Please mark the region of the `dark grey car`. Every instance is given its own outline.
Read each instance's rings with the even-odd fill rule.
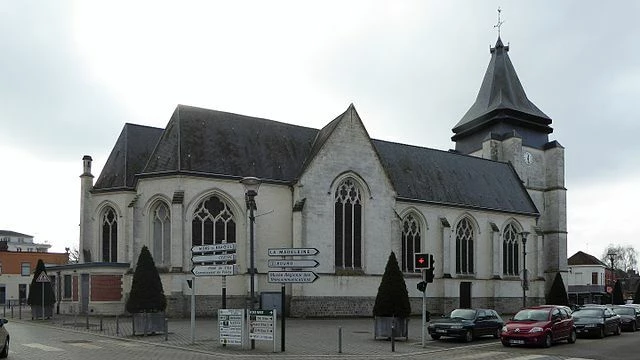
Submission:
[[[620,316],[621,320],[621,325],[623,330],[634,332],[640,327],[640,308],[635,307],[626,305],[614,305],[611,309]]]
[[[620,335],[621,331],[621,321],[620,316],[607,307],[600,305],[588,305],[575,310],[572,314],[576,329],[577,336],[594,336],[602,338],[609,334]]]
[[[462,339],[469,342],[478,337],[488,335],[499,338],[501,329],[504,324],[502,319],[495,310],[487,309],[456,309],[442,318],[433,320],[428,327],[428,331],[431,337],[436,340],[442,337],[453,337]]]

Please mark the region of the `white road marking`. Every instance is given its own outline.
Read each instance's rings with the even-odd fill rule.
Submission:
[[[455,360],[474,359],[479,359],[497,356],[498,355],[502,355],[506,353],[504,352],[484,352],[480,353],[476,353],[462,356],[456,356]]]
[[[528,355],[511,358],[507,359],[510,360],[530,360],[544,358],[548,358],[548,356],[547,355],[543,355],[531,354],[533,355]]]
[[[86,349],[102,349],[102,347],[95,345],[87,343],[71,343],[70,345]]]
[[[28,343],[26,344],[21,344],[24,346],[35,348],[46,351],[56,351],[60,352],[65,350],[58,348],[45,345],[37,343]]]

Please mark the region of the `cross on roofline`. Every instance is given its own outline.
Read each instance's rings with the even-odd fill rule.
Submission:
[[[498,29],[498,37],[500,37],[501,25],[505,22],[501,20],[501,11],[502,11],[500,7],[499,6],[497,10],[498,12],[498,20],[497,24],[493,26],[493,27]]]

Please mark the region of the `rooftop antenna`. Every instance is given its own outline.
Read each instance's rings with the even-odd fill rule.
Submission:
[[[500,37],[501,25],[505,22],[501,20],[501,11],[502,11],[500,7],[499,6],[497,10],[498,14],[498,20],[497,24],[492,27],[499,29],[498,30],[498,37]]]

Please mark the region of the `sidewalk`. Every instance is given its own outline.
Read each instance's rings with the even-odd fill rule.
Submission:
[[[409,323],[408,340],[397,339],[393,342],[383,339],[374,340],[374,324],[372,318],[326,319],[285,319],[285,351],[281,353],[281,318],[277,321],[275,349],[273,341],[255,341],[255,349],[250,349],[249,345],[243,347],[239,345],[223,345],[219,343],[219,328],[217,318],[196,318],[192,341],[191,319],[168,319],[168,333],[152,335],[133,335],[131,317],[117,317],[58,315],[46,320],[31,320],[31,314],[23,309],[21,321],[15,311],[13,320],[10,313],[4,316],[11,320],[37,325],[58,327],[74,331],[87,332],[129,341],[139,341],[200,352],[221,355],[270,357],[274,358],[293,357],[344,356],[361,356],[381,358],[423,354],[436,351],[442,351],[442,347],[431,345],[428,335],[423,349],[422,344],[421,317],[412,317]]]

